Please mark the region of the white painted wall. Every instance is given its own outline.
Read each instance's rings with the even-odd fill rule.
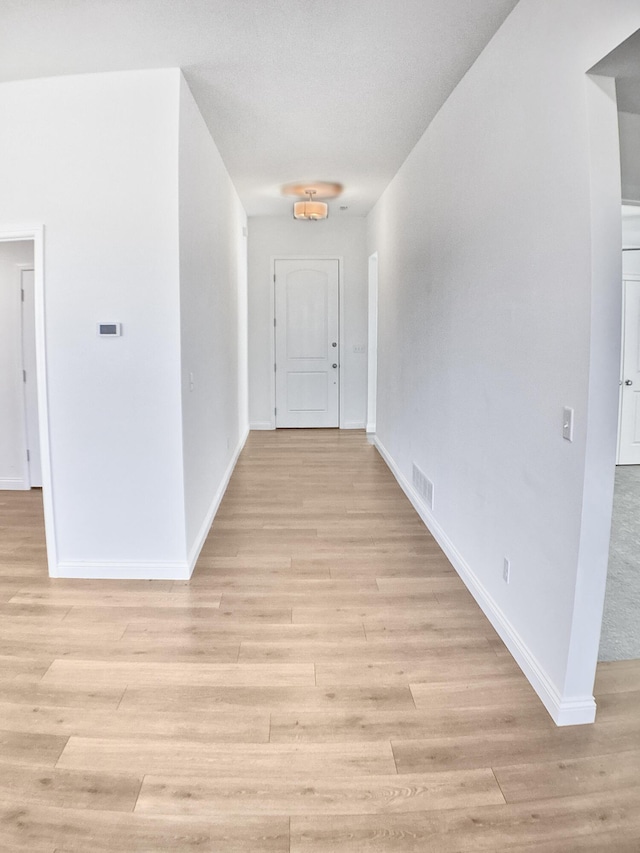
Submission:
[[[627,200],[640,201],[640,115],[620,112],[619,119],[622,183],[622,197]]]
[[[23,385],[21,375],[22,364],[21,347],[21,317],[19,292],[20,288],[19,265],[33,263],[33,243],[29,241],[0,242],[0,489],[21,489],[30,487],[25,480],[25,415]]]
[[[246,405],[246,239],[243,234],[246,216],[217,149],[186,83],[182,77],[180,95],[180,292],[184,477],[187,549],[192,565],[205,538],[248,428]]]
[[[52,473],[60,572],[103,575],[163,573],[185,563],[184,503],[182,473],[178,229],[178,69],[89,75],[0,84],[0,112],[5,133],[0,134],[0,224],[44,223],[45,229],[45,296]],[[102,339],[96,336],[96,322],[117,320],[123,324],[122,338]]]
[[[408,490],[414,460],[435,484],[435,513],[421,510],[558,722],[586,722],[594,714],[591,696],[603,599],[615,453],[619,343],[620,219],[615,102],[609,91],[586,79],[586,71],[640,26],[640,6],[633,0],[522,0],[446,103],[369,216],[369,251],[379,255],[378,442]],[[575,440],[570,444],[562,439],[562,406],[575,408]],[[511,585],[502,582],[503,557],[511,559]],[[601,137],[593,129],[594,115],[607,118]],[[590,156],[595,157],[598,180],[593,191]],[[600,175],[600,158],[608,160]]]
[[[273,318],[272,291],[272,258],[280,256],[322,256],[343,258],[344,330],[345,347],[342,353],[344,392],[344,409],[341,420],[346,428],[364,428],[366,420],[367,382],[367,268],[366,223],[365,218],[334,215],[323,221],[314,222],[296,221],[291,217],[250,217],[249,223],[249,418],[252,428],[267,429],[274,427],[272,390],[273,364],[271,341]],[[353,347],[364,344],[365,353],[354,352]]]

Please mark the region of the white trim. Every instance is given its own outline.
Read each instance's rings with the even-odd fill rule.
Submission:
[[[59,563],[55,572],[51,572],[51,577],[64,578],[93,579],[111,579],[115,580],[128,579],[151,580],[189,580],[191,573],[186,562],[153,562],[83,561],[69,561]]]
[[[187,578],[191,577],[201,551],[207,537],[227,488],[240,454],[246,442],[249,432],[249,427],[247,426],[241,435],[235,450],[221,481],[220,485],[215,494],[209,509],[198,534],[194,542],[189,551],[187,569]]]
[[[339,313],[338,320],[340,353],[339,358],[339,428],[345,429],[345,413],[346,409],[345,402],[345,380],[346,352],[345,329],[344,291],[343,256],[338,256],[338,279]]]
[[[367,371],[367,419],[366,430],[368,434],[376,433],[377,387],[378,331],[378,255],[377,251],[369,255],[368,264],[368,348]]]
[[[280,255],[270,257],[271,307],[270,352],[270,363],[274,365],[276,360],[275,345],[275,331],[274,320],[276,316],[275,293],[275,265],[278,260],[297,260],[301,261],[314,260],[338,260],[338,288],[339,304],[338,309],[339,315],[338,319],[340,352],[339,365],[339,428],[346,429],[344,418],[345,405],[344,400],[344,371],[345,365],[344,361],[346,354],[344,324],[344,300],[343,271],[344,261],[343,256],[333,255]],[[271,379],[271,411],[275,411],[276,403],[275,371],[270,371]],[[276,418],[273,414],[270,429],[276,429]]]
[[[354,429],[359,430],[363,430],[367,427],[364,421],[347,421],[339,427],[341,429],[350,430]]]
[[[252,422],[248,425],[250,430],[261,430],[259,431],[267,430],[271,430],[275,429],[275,425],[273,422],[265,421],[259,422]]]
[[[269,337],[270,345],[269,363],[275,365],[276,361],[275,349],[276,345],[275,334],[275,319],[276,315],[275,296],[275,263],[279,258],[272,256],[270,260],[270,333]],[[276,430],[276,418],[275,414],[276,402],[276,381],[275,370],[269,370],[270,380],[270,429]]]
[[[29,490],[30,486],[29,481],[19,477],[13,478],[0,478],[0,490]]]
[[[482,584],[409,482],[402,473],[376,435],[373,442],[408,498],[487,617],[500,636],[545,706],[555,723],[559,726],[593,723],[595,716],[596,706],[593,696],[563,697],[551,679],[529,649],[514,627]]]
[[[49,420],[46,327],[46,310],[44,286],[44,225],[40,224],[0,226],[0,242],[11,242],[19,240],[31,240],[34,244],[35,332],[36,338],[37,382],[43,501],[48,566],[50,575],[54,577],[57,566],[57,550],[52,471]]]

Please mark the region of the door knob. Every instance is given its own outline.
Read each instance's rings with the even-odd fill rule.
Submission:
[[[625,385],[627,386],[629,386],[633,385],[633,384],[632,380],[627,380],[629,379],[625,380]]]
[[[337,363],[333,363],[332,366],[334,369],[338,367]]]
[[[333,348],[337,347],[337,342],[332,342],[332,347],[335,347]]]

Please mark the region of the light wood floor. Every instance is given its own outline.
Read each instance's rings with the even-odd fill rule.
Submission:
[[[0,492],[0,850],[35,853],[209,851],[220,853],[446,853],[478,851],[521,853],[640,852],[640,662],[600,665],[597,687],[599,721],[593,726],[558,730],[362,432],[282,431],[251,434],[191,583],[48,580],[46,576],[40,493]]]

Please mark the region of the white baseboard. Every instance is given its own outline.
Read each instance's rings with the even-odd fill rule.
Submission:
[[[347,421],[339,428],[344,429],[357,429],[364,430],[366,425],[364,421]]]
[[[593,696],[563,697],[551,679],[531,652],[514,627],[460,554],[413,487],[397,466],[376,435],[373,442],[403,490],[425,524],[440,546],[522,670],[557,725],[561,726],[593,723],[595,718],[596,706]]]
[[[30,490],[30,484],[22,478],[0,478],[0,490]]]
[[[238,443],[220,484],[215,494],[206,516],[193,544],[189,552],[188,559],[188,571],[187,578],[191,577],[199,556],[223,497],[225,493],[237,462],[239,456],[246,442],[251,426],[247,426],[241,435]]]
[[[188,580],[191,573],[187,562],[129,562],[107,561],[70,561],[58,563],[54,570],[50,571],[50,576],[57,578],[102,579],[175,580]]]
[[[249,426],[249,430],[271,430],[275,429],[275,425],[271,422],[251,422]]]
[[[368,435],[375,435],[376,431],[376,425],[367,423],[365,428]]]

